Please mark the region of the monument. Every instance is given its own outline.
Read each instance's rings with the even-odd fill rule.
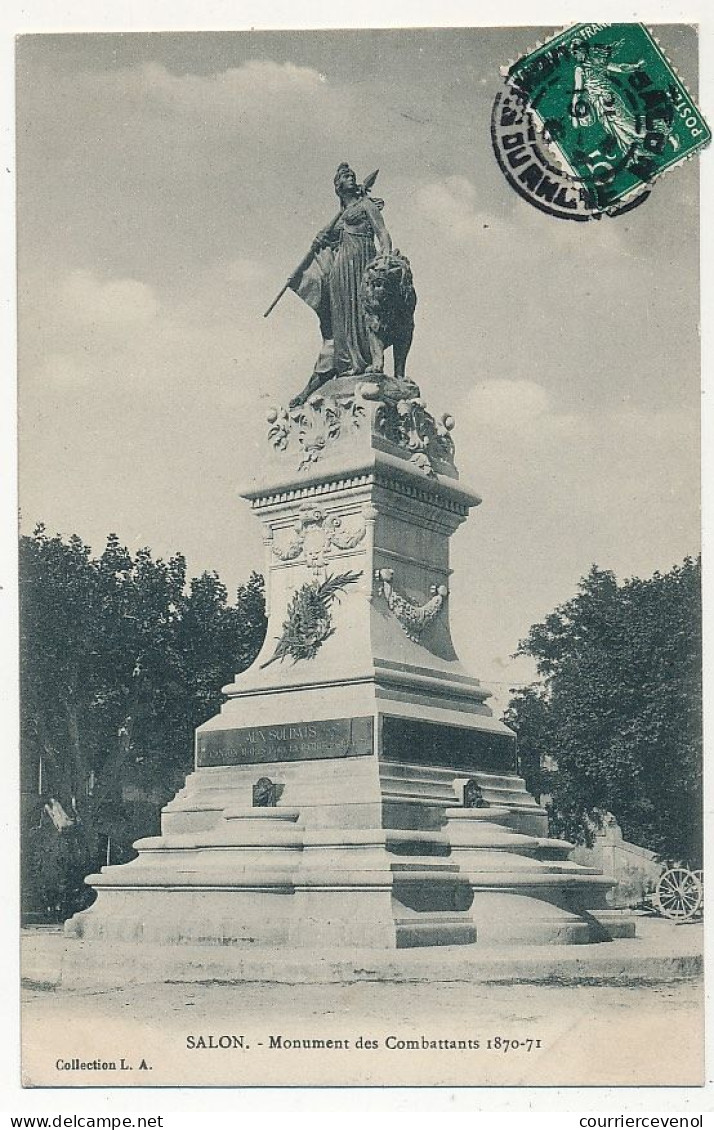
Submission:
[[[66,925],[72,936],[149,944],[392,949],[412,946],[592,942],[634,932],[632,923],[605,906],[612,879],[570,860],[573,844],[548,837],[546,816],[518,776],[515,734],[491,714],[488,690],[463,668],[454,650],[449,627],[450,538],[481,499],[458,479],[451,416],[434,417],[406,370],[416,302],[410,264],[393,245],[372,188],[376,173],[360,184],[348,165],[340,165],[334,182],[341,208],[282,290],[293,289],[318,315],[323,342],[311,377],[289,406],[270,410],[265,450],[254,480],[241,492],[263,527],[268,624],[264,646],[252,666],[226,687],[223,709],[196,731],[195,769],[162,814],[160,835],[137,842],[138,858],[87,878],[98,900]],[[384,374],[384,351],[393,349],[394,375]]]

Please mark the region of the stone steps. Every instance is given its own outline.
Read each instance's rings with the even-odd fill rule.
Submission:
[[[422,914],[418,917],[395,917],[396,943],[398,949],[428,946],[441,946],[468,945],[476,941],[476,930],[472,922],[461,915],[456,915],[445,912],[441,914]]]

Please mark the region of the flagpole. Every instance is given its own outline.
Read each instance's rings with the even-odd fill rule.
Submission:
[[[295,269],[263,315],[263,317],[267,318],[294,281],[306,270],[316,253],[317,247],[312,246]],[[369,191],[376,181],[379,170],[377,169],[363,180],[363,188],[365,193]],[[325,235],[329,235],[335,227],[341,216],[341,210],[323,231]]]

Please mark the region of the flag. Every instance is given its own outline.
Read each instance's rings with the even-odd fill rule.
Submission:
[[[288,285],[318,316],[323,342],[314,370],[317,373],[324,374],[332,372],[334,368],[334,344],[332,330],[329,288],[329,278],[334,261],[334,251],[328,247],[317,251],[308,265],[300,275],[290,281]]]

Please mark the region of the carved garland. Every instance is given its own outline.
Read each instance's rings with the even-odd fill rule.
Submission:
[[[407,598],[396,593],[392,585],[393,569],[377,569],[375,573],[375,578],[390,610],[395,616],[409,638],[415,642],[419,642],[420,637],[425,628],[436,618],[448,594],[448,588],[443,585],[430,585],[430,598],[424,605],[418,605]]]
[[[337,399],[329,396],[314,395],[304,404],[293,409],[273,408],[268,412],[269,440],[278,451],[287,451],[292,436],[296,441],[301,457],[298,469],[301,470],[320,459],[326,448],[339,438],[341,434],[356,430],[365,414],[365,407],[353,397]]]
[[[288,410],[282,407],[270,409],[267,416],[269,441],[280,453],[296,449],[300,455],[299,470],[304,470],[320,460],[329,448],[344,435],[358,430],[367,417],[366,406],[370,400],[376,402],[374,425],[376,432],[408,453],[410,462],[427,476],[435,476],[444,464],[454,467],[453,416],[445,414],[437,421],[427,409],[426,402],[418,395],[411,395],[412,390],[418,391],[418,385],[383,378],[362,383],[353,395],[336,397],[315,393],[303,404]]]
[[[384,403],[377,412],[376,423],[378,431],[398,446],[410,452],[410,461],[427,476],[435,476],[439,461],[453,466],[455,449],[451,432],[454,426],[454,418],[447,413],[438,421],[427,411],[426,402],[420,397],[400,400],[396,405],[392,403]]]

